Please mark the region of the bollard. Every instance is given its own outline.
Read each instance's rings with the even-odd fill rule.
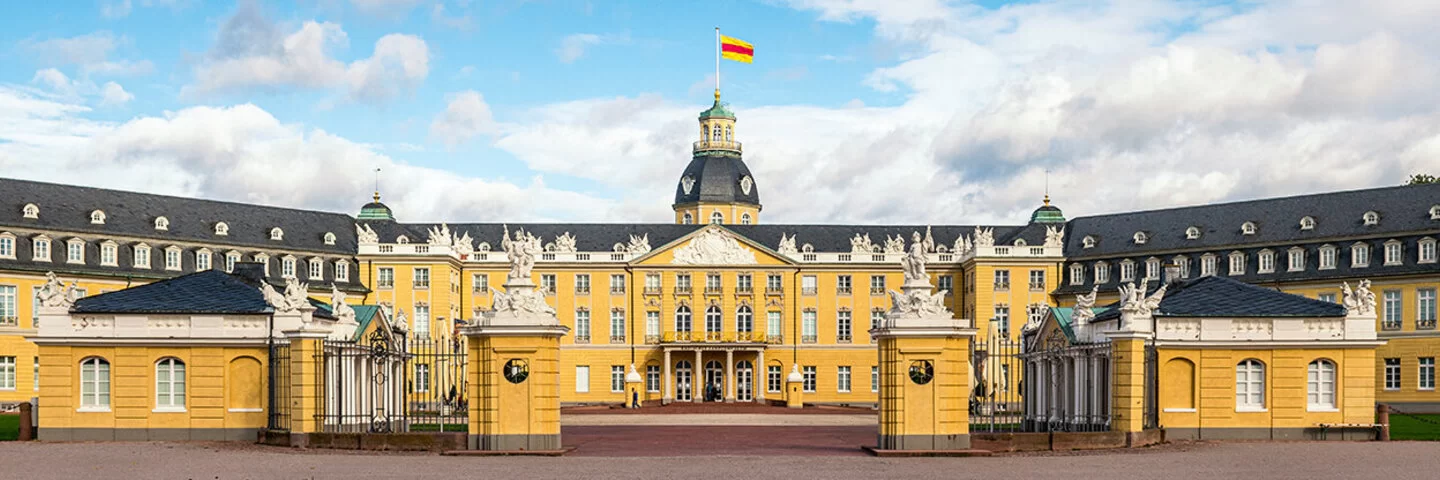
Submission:
[[[1377,416],[1376,423],[1379,424],[1377,438],[1378,441],[1390,441],[1390,408],[1388,404],[1377,404]]]
[[[18,440],[23,441],[28,441],[33,440],[33,433],[34,433],[32,412],[33,406],[30,402],[24,402],[19,404],[19,433]]]

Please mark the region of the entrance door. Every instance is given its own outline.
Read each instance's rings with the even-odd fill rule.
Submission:
[[[706,401],[723,401],[724,377],[723,366],[720,362],[711,360],[705,364],[705,381],[704,390]]]
[[[675,378],[676,392],[676,401],[692,401],[692,391],[691,387],[692,379],[692,365],[687,361],[681,361],[676,364]]]
[[[737,392],[737,401],[747,402],[752,401],[753,371],[752,364],[748,361],[742,361],[737,364],[736,370]]]

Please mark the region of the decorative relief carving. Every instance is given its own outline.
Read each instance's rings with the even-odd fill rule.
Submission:
[[[1161,336],[1168,339],[1189,340],[1199,340],[1200,336],[1201,323],[1199,319],[1187,318],[1179,318],[1175,319],[1165,319],[1159,323],[1159,332]]]
[[[1361,280],[1357,285],[1356,289],[1352,290],[1346,281],[1342,283],[1343,303],[1349,314],[1358,315],[1367,315],[1375,313],[1376,302],[1376,298],[1374,294],[1370,289],[1371,284],[1369,280]]]
[[[886,254],[901,254],[905,253],[905,243],[903,235],[896,235],[892,237],[887,234],[884,250]]]
[[[695,178],[688,176],[686,176],[681,179],[681,185],[683,192],[687,195],[691,194],[693,187],[695,183]]]
[[[77,284],[74,282],[67,286],[63,284],[53,272],[47,272],[46,277],[46,282],[36,293],[37,298],[41,306],[48,307],[61,307],[67,309],[72,307],[78,296]]]
[[[1269,337],[1273,331],[1273,326],[1270,320],[1266,319],[1250,319],[1236,319],[1231,322],[1231,333],[1234,338],[1251,337]]]
[[[748,175],[746,175],[741,178],[739,183],[743,193],[746,195],[749,195],[753,186],[753,179]]]
[[[1094,286],[1089,294],[1080,294],[1076,295],[1076,304],[1072,311],[1072,324],[1077,325],[1088,324],[1095,316],[1093,310],[1098,294],[1098,286]]]
[[[686,245],[676,250],[674,257],[674,264],[721,265],[730,265],[753,264],[757,262],[753,252],[741,245],[738,240],[721,229],[711,227],[704,230],[699,233]]]
[[[379,242],[378,234],[367,224],[364,225],[356,224],[357,240],[359,244],[378,244]]]
[[[147,327],[151,329],[178,329],[188,327],[190,323],[189,317],[183,316],[152,316],[147,319]]]
[[[1154,310],[1158,309],[1169,285],[1163,285],[1147,298],[1144,291],[1151,279],[1143,279],[1138,287],[1133,283],[1128,283],[1119,287],[1120,297],[1120,309],[1124,312],[1145,316],[1151,315]]]
[[[640,236],[630,235],[628,243],[625,248],[628,253],[635,254],[645,254],[651,252],[651,247],[648,241],[648,233]]]
[[[562,253],[572,253],[576,252],[576,238],[568,232],[565,233],[557,237],[554,243],[546,250]]]
[[[778,252],[783,254],[792,255],[799,253],[796,244],[796,236],[794,235],[787,236],[783,232],[778,247]]]
[[[1046,237],[1043,247],[1054,247],[1056,248],[1063,247],[1063,240],[1064,234],[1063,227],[1053,226],[1046,226]]]
[[[1344,321],[1340,318],[1313,318],[1304,320],[1303,325],[1306,332],[1317,338],[1342,338],[1344,335]]]
[[[83,316],[79,317],[72,317],[72,329],[76,331],[83,331],[89,329],[103,329],[112,328],[114,324],[114,319],[110,317],[96,317]]]

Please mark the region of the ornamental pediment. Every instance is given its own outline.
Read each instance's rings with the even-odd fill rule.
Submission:
[[[791,263],[756,243],[725,228],[713,225],[708,225],[657,250],[636,263],[652,265],[685,265],[708,266],[749,265],[781,265]]]

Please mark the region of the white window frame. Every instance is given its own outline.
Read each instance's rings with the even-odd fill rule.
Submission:
[[[724,215],[718,211],[714,211],[710,217],[710,224],[722,224],[724,221]]]
[[[160,216],[155,219],[154,224],[154,229],[158,231],[168,231],[169,221],[165,216]]]
[[[852,387],[851,383],[852,379],[852,370],[850,366],[837,366],[837,392],[842,393],[850,393]]]
[[[142,243],[135,245],[132,249],[132,264],[134,268],[145,269],[151,268],[152,262],[152,249],[147,245]]]
[[[1338,250],[1336,247],[1329,245],[1325,245],[1319,248],[1319,270],[1327,270],[1336,268],[1338,261]]]
[[[213,266],[213,261],[212,253],[207,249],[201,249],[196,252],[195,271],[201,271],[210,270]]]
[[[12,391],[16,390],[17,374],[17,357],[13,356],[0,356],[0,391]]]
[[[767,331],[767,340],[783,338],[783,321],[781,312],[772,310],[766,312],[767,318],[766,333]]]
[[[1094,273],[1094,284],[1104,284],[1109,282],[1109,267],[1108,263],[1102,261],[1096,263],[1093,269]]]
[[[1391,240],[1383,243],[1383,265],[1388,266],[1403,265],[1403,244],[1396,240]]]
[[[155,362],[155,412],[186,412],[187,386],[187,374],[185,362],[175,357],[165,357]]]
[[[376,280],[376,285],[377,289],[393,289],[395,276],[393,267],[380,267],[377,269]]]
[[[815,393],[817,390],[817,367],[813,366],[802,366],[802,389],[804,393]]]
[[[1305,271],[1305,261],[1306,253],[1304,249],[1300,247],[1293,247],[1287,251],[1287,271],[1292,272]]]
[[[79,412],[109,412],[111,408],[112,385],[111,381],[112,369],[109,361],[101,357],[87,357],[80,362],[80,367]]]
[[[281,259],[281,278],[297,278],[297,262],[295,258],[287,255]]]
[[[624,309],[615,308],[611,310],[610,323],[610,339],[611,343],[625,343],[626,339],[626,318]]]
[[[625,389],[625,367],[621,365],[612,365],[610,375],[610,389],[611,393],[624,393]]]
[[[178,247],[173,246],[165,248],[165,270],[170,271],[178,271],[182,270],[183,266],[182,250]]]
[[[1241,227],[1241,233],[1244,235],[1252,235],[1256,234],[1258,230],[1256,224],[1252,222],[1244,222]]]
[[[7,326],[14,327],[19,325],[18,304],[18,287],[14,285],[0,285],[0,326]]]
[[[1267,249],[1259,252],[1257,258],[1257,273],[1273,273],[1275,270],[1275,255],[1273,251]]]
[[[428,304],[417,304],[412,307],[413,315],[411,330],[415,336],[428,336],[430,332],[430,308]]]
[[[768,365],[766,368],[767,375],[766,388],[767,393],[780,393],[783,389],[783,367],[779,365]]]
[[[591,320],[590,311],[582,307],[575,311],[575,331],[573,338],[575,343],[589,343],[591,338]]]
[[[1083,285],[1085,282],[1085,269],[1083,264],[1076,263],[1069,266],[1070,274],[1070,285]]]
[[[1309,363],[1307,370],[1307,411],[1331,412],[1338,411],[1337,404],[1337,364],[1327,359],[1317,359]]]
[[[1424,391],[1435,391],[1435,357],[1420,357],[1416,359],[1418,363],[1417,374],[1417,390]]]
[[[0,258],[7,259],[16,259],[16,236],[8,232],[0,233]]]
[[[1351,257],[1352,261],[1351,266],[1353,268],[1359,268],[1368,267],[1370,263],[1370,248],[1368,244],[1361,243],[1357,243],[1351,246]]]
[[[282,229],[278,227],[275,227],[270,230],[269,235],[269,239],[273,241],[282,241],[283,239],[284,233]]]
[[[1383,364],[1382,386],[1385,391],[1397,391],[1401,389],[1402,385],[1401,377],[1402,373],[1400,358],[1385,358],[1382,360]]]
[[[228,225],[224,222],[217,222],[214,227],[214,234],[218,236],[228,236]]]
[[[801,343],[818,343],[818,338],[817,328],[818,316],[816,310],[812,309],[807,309],[802,312],[802,334]]]
[[[86,241],[76,238],[66,241],[66,263],[75,264],[85,264],[85,249]]]
[[[880,381],[879,366],[872,366],[871,373],[871,393],[878,393]]]
[[[646,393],[659,393],[661,390],[661,369],[659,365],[646,365]]]
[[[1431,238],[1423,238],[1418,242],[1417,255],[1417,263],[1425,264],[1436,263],[1437,259],[1437,243],[1435,239]]]
[[[430,365],[423,363],[416,363],[414,374],[415,391],[421,393],[429,392],[431,384],[431,372]]]
[[[324,268],[324,263],[323,259],[313,258],[308,261],[308,278],[311,280],[323,280]]]
[[[349,262],[346,260],[340,260],[335,263],[334,279],[338,282],[349,282]]]
[[[118,244],[112,241],[105,241],[100,246],[100,265],[105,266],[118,266]]]
[[[1120,262],[1120,282],[1131,282],[1135,280],[1136,270],[1136,264],[1132,261],[1127,259]]]
[[[1305,216],[1300,221],[1300,229],[1306,231],[1314,229],[1316,223],[1313,217]]]
[[[1214,254],[1208,253],[1201,256],[1201,271],[1200,276],[1213,276],[1217,274],[1218,266],[1218,256]]]
[[[1266,365],[1258,359],[1244,359],[1236,365],[1236,412],[1262,412],[1267,410],[1266,403]]]
[[[1201,235],[1200,228],[1193,226],[1187,228],[1185,234],[1187,239],[1193,240],[1195,239],[1199,239]]]
[[[1228,255],[1228,275],[1233,276],[1244,275],[1246,272],[1246,256],[1244,253],[1236,251]]]
[[[589,380],[589,365],[576,365],[575,386],[575,393],[589,393],[590,389]]]

